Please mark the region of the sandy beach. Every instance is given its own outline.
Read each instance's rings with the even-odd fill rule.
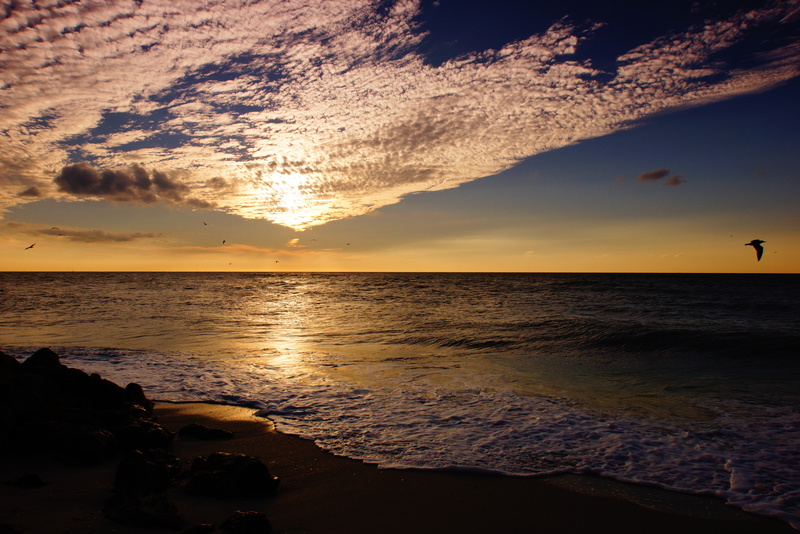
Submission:
[[[258,511],[267,515],[275,533],[459,533],[588,532],[610,530],[617,532],[748,533],[796,532],[787,524],[740,511],[716,499],[691,496],[586,477],[523,478],[459,472],[379,469],[375,466],[329,454],[310,441],[276,432],[269,421],[255,416],[251,409],[223,405],[157,402],[154,416],[161,425],[175,432],[192,422],[233,432],[232,440],[210,441],[176,435],[173,451],[187,469],[193,459],[220,451],[246,454],[261,459],[281,482],[274,496],[228,499],[190,496],[180,487],[171,487],[166,494],[177,508],[185,530],[202,525],[220,526],[234,511]],[[36,472],[46,485],[28,489],[2,483],[0,490],[0,532],[95,534],[105,533],[176,532],[168,529],[143,529],[117,524],[104,516],[101,509],[112,495],[117,461],[111,460],[98,465],[75,467],[40,457],[4,457],[0,462],[3,482]]]

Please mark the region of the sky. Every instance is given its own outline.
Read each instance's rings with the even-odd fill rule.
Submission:
[[[800,0],[667,1],[397,0],[0,0],[0,271],[384,271],[800,273]],[[764,257],[758,262],[750,240],[764,239]]]

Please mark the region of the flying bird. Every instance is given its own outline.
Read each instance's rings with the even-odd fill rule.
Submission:
[[[30,249],[32,249],[35,245],[37,243],[34,243],[29,246],[25,248],[25,250]]]
[[[226,240],[223,240],[222,242],[223,246],[226,242]]]
[[[759,239],[755,239],[750,242],[745,244],[745,246],[753,246],[756,252],[758,262],[761,259],[763,254],[763,248],[761,244],[767,242]]]

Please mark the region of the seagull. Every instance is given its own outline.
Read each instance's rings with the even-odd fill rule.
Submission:
[[[745,244],[745,246],[753,246],[756,252],[758,262],[761,259],[763,254],[763,248],[761,244],[767,242],[759,239],[755,239],[750,242]]]
[[[223,246],[226,242],[226,240],[223,240],[222,242]]]
[[[25,250],[30,249],[32,249],[35,245],[37,243],[34,243],[29,246],[25,248]]]

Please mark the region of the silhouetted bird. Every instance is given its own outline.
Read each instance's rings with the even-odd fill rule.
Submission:
[[[763,248],[761,244],[767,242],[759,239],[755,239],[750,242],[745,244],[745,246],[753,246],[756,252],[758,262],[761,259],[763,254]]]
[[[223,246],[226,242],[226,240],[223,240],[222,242]]]
[[[25,248],[25,250],[30,249],[32,249],[35,245],[37,243],[33,243],[35,244],[32,244],[29,246]]]

